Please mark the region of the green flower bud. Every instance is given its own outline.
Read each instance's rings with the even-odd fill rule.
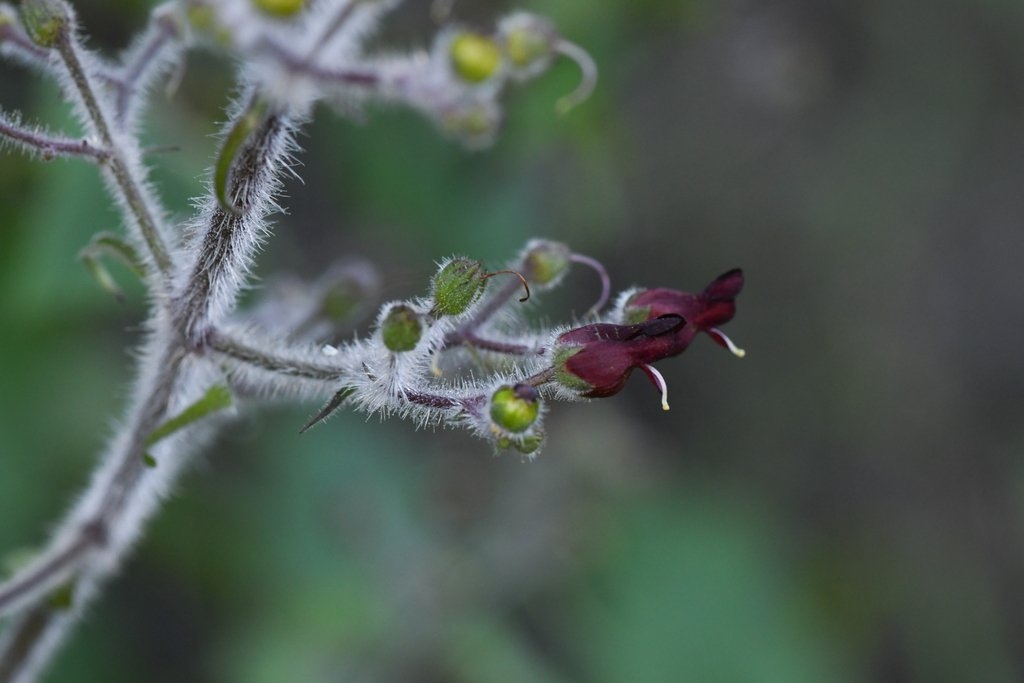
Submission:
[[[543,443],[543,434],[537,433],[517,438],[513,438],[506,436],[499,438],[496,443],[499,448],[505,450],[514,449],[523,454],[528,455],[537,451]]]
[[[24,0],[21,4],[21,18],[27,34],[32,41],[41,47],[48,48],[53,47],[61,33],[68,29],[71,23],[71,16],[67,5],[59,0]]]
[[[421,337],[422,329],[418,314],[408,306],[400,305],[391,308],[381,325],[381,336],[386,347],[393,352],[400,352],[409,351],[415,348]]]
[[[568,246],[562,243],[538,240],[528,245],[528,250],[523,259],[523,273],[529,282],[544,286],[555,282],[569,269],[571,252]]]
[[[490,78],[499,70],[502,60],[502,53],[496,42],[490,38],[478,34],[465,32],[460,34],[453,39],[449,48],[449,53],[454,71],[462,79],[471,83],[480,83]]]
[[[432,285],[434,302],[433,313],[437,315],[460,315],[482,295],[485,283],[482,262],[466,258],[456,258],[444,265],[434,277]]]
[[[549,58],[551,51],[551,41],[544,35],[536,31],[532,31],[525,28],[519,28],[509,32],[505,37],[505,43],[506,53],[513,64],[519,68],[525,68],[540,59]]]
[[[501,113],[497,106],[491,101],[476,101],[470,100],[439,112],[437,120],[442,130],[448,135],[457,139],[469,149],[481,149],[490,145],[501,123]]]
[[[306,7],[306,0],[253,0],[256,7],[265,13],[279,17],[289,17],[296,14]]]
[[[506,385],[498,389],[491,397],[490,415],[494,425],[503,430],[514,433],[524,432],[533,425],[539,414],[540,401],[538,392],[531,384],[519,383],[513,386]]]
[[[547,19],[528,13],[517,13],[508,17],[500,23],[498,31],[503,49],[512,67],[514,77],[521,79],[534,76],[548,67],[555,53],[555,44],[559,38],[554,26]]]

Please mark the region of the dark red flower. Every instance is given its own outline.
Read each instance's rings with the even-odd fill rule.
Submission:
[[[679,315],[740,358],[746,353],[734,344],[718,327],[732,319],[735,313],[735,299],[744,285],[743,272],[739,269],[734,269],[718,277],[700,293],[695,294],[662,288],[645,290],[633,296],[627,303],[625,309],[626,317],[631,321],[646,320],[667,315]]]
[[[678,355],[685,351],[698,332],[704,332],[739,356],[745,355],[716,327],[729,321],[735,313],[735,298],[743,287],[743,273],[737,269],[720,276],[700,293],[696,294],[661,288],[646,290],[634,296],[625,307],[627,317],[636,323],[624,325],[601,323],[586,325],[560,335],[555,353],[555,365],[558,381],[588,397],[606,397],[621,391],[633,369],[641,368],[662,394],[662,407],[667,410],[667,386],[663,377],[651,364],[662,359]]]

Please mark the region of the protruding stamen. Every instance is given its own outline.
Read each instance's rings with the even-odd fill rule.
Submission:
[[[667,383],[661,373],[655,368],[649,364],[645,364],[640,366],[654,385],[658,388],[661,393],[661,404],[664,411],[670,410],[667,398],[668,390]]]
[[[440,357],[444,347],[438,346],[432,353],[430,361],[430,370],[433,376],[437,378],[442,377],[443,373],[440,363]]]
[[[605,306],[609,298],[611,289],[610,278],[604,266],[597,260],[581,254],[573,253],[569,256],[570,261],[588,266],[598,274],[601,280],[602,288],[601,294],[599,299],[587,312],[584,317],[595,315]]]
[[[712,338],[721,345],[728,349],[734,355],[739,358],[743,358],[746,354],[745,350],[735,345],[731,339],[727,335],[717,328],[710,328],[708,331]]]
[[[561,115],[565,114],[588,98],[596,86],[598,75],[596,64],[590,54],[580,47],[563,39],[556,42],[553,47],[555,52],[575,62],[581,70],[581,80],[576,89],[556,102],[556,112]]]

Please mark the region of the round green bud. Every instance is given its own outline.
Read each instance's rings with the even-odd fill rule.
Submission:
[[[558,33],[553,24],[548,19],[529,13],[519,12],[508,16],[499,23],[498,29],[499,41],[510,65],[511,75],[514,79],[522,80],[536,76],[548,67],[556,52],[556,46],[560,40]]]
[[[545,285],[553,283],[567,271],[570,265],[571,252],[568,246],[562,243],[545,241],[538,241],[529,245],[528,250],[523,260],[523,273],[527,280],[538,285]]]
[[[420,340],[422,332],[422,327],[417,313],[409,307],[404,305],[398,305],[391,308],[381,325],[381,336],[386,347],[392,352],[403,352],[412,350]]]
[[[466,32],[460,34],[453,39],[449,48],[449,53],[454,71],[462,79],[471,83],[480,83],[490,78],[499,70],[502,60],[502,53],[496,42],[490,38],[478,34]]]
[[[59,36],[67,29],[71,22],[70,12],[65,4],[59,0],[24,0],[21,5],[21,18],[27,34],[32,41],[41,47],[49,48],[54,46]]]
[[[482,262],[465,258],[456,258],[444,265],[435,276],[432,284],[434,303],[433,312],[437,315],[460,315],[481,296],[485,283]]]
[[[490,415],[494,425],[506,431],[514,433],[524,432],[533,425],[539,414],[540,400],[538,392],[531,384],[519,383],[513,386],[506,385],[498,389],[491,397]]]
[[[445,133],[457,139],[469,149],[480,149],[486,147],[492,142],[501,122],[501,112],[491,101],[468,101],[440,113],[438,123]]]
[[[525,68],[539,60],[550,57],[552,50],[551,40],[549,36],[530,27],[523,26],[512,30],[505,36],[505,50],[510,61],[518,68]]]
[[[306,0],[252,0],[257,8],[267,14],[279,17],[289,17],[296,14],[305,8]]]

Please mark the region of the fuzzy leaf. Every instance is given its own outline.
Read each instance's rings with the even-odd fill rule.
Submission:
[[[145,442],[149,447],[177,431],[213,413],[226,408],[232,404],[232,397],[228,388],[222,385],[213,385],[203,396],[183,410],[177,415],[167,420],[151,432]]]
[[[300,429],[300,434],[307,431],[339,409],[343,403],[355,391],[350,387],[346,386],[336,392],[324,407]]]
[[[138,252],[129,244],[118,236],[111,233],[98,233],[79,254],[79,258],[88,271],[96,280],[103,290],[111,294],[119,301],[124,301],[124,294],[108,270],[101,261],[100,257],[105,255],[113,257],[120,262],[139,278],[144,277],[146,269]]]

